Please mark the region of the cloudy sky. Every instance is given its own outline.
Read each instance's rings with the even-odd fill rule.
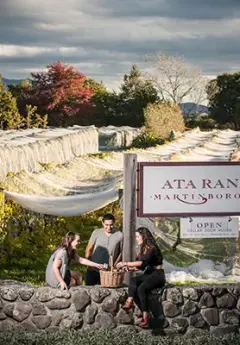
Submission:
[[[0,73],[7,78],[22,78],[29,77],[31,72],[44,70],[46,65],[59,60],[73,65],[88,76],[101,80],[110,88],[116,88],[125,72],[129,71],[132,63],[137,63],[142,68],[145,54],[160,51],[184,55],[185,59],[191,63],[196,64],[202,69],[203,74],[211,76],[224,72],[240,71],[240,0],[111,0],[0,0]]]

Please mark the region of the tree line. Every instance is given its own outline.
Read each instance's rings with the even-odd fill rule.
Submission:
[[[147,127],[151,130],[152,126],[167,127],[172,130],[184,130],[184,126],[193,127],[199,125],[202,129],[217,128],[231,128],[239,131],[240,125],[240,72],[229,74],[225,73],[211,80],[202,75],[201,71],[198,67],[188,63],[183,57],[175,55],[167,55],[161,52],[146,56],[146,67],[143,72],[134,64],[128,73],[124,75],[118,92],[108,90],[104,84],[86,76],[75,68],[59,61],[47,66],[47,72],[31,73],[31,78],[20,82],[20,84],[6,87],[0,77],[0,125],[2,129],[12,129],[53,126],[89,125],[104,126],[112,125],[119,126]],[[193,100],[193,105],[208,101],[209,115],[191,115],[191,108],[183,119],[180,106],[187,99]]]

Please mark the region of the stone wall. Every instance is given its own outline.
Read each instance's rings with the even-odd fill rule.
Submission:
[[[35,288],[22,284],[13,284],[7,281],[0,283],[0,331],[12,329],[24,329],[28,331],[44,330],[51,331],[66,328],[83,329],[104,327],[110,329],[121,327],[128,327],[138,329],[137,323],[141,320],[141,311],[136,307],[127,313],[121,308],[127,297],[127,288],[111,289],[96,287],[78,287],[72,288],[68,291],[62,291],[45,287]],[[167,287],[162,290],[155,290],[149,297],[149,302],[154,316],[151,321],[151,327],[168,335],[179,334],[199,335],[208,331],[213,335],[218,335],[235,332],[239,332],[240,310],[240,285],[225,285],[223,286],[174,287]]]

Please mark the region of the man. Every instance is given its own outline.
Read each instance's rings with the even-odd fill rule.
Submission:
[[[86,249],[85,253],[85,257],[97,263],[101,264],[105,264],[109,265],[109,261],[110,255],[112,255],[114,264],[118,263],[121,259],[122,254],[123,236],[122,232],[114,228],[115,217],[111,214],[105,214],[102,219],[103,228],[94,230],[91,236]],[[100,274],[98,269],[90,267],[88,267],[85,279],[86,285],[100,285]]]

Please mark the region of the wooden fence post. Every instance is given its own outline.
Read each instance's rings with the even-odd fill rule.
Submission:
[[[124,237],[123,252],[123,261],[135,261],[136,252],[135,245],[136,216],[136,188],[137,166],[137,154],[124,154],[124,179],[123,202],[123,233]],[[130,273],[126,273],[124,283],[128,285],[132,273],[128,272]]]

